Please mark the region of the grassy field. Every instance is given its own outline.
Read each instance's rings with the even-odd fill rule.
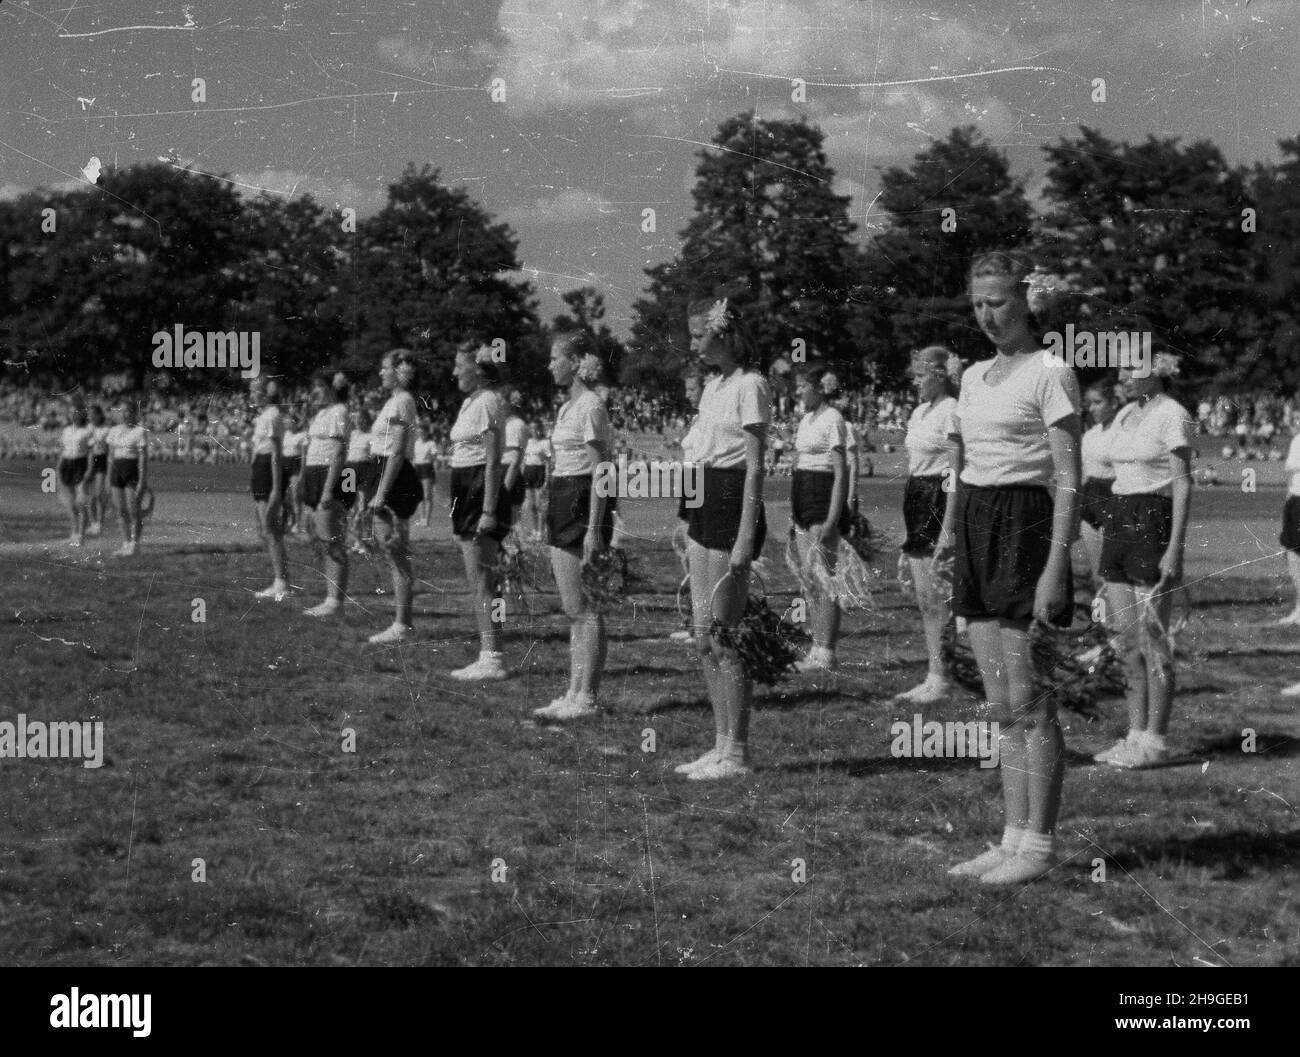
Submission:
[[[755,773],[733,784],[686,783],[670,769],[708,746],[713,725],[690,648],[671,642],[677,569],[667,541],[671,502],[627,504],[636,560],[649,583],[613,621],[604,718],[560,729],[533,724],[529,710],[555,697],[567,673],[567,637],[552,593],[534,597],[535,615],[510,623],[506,657],[519,674],[504,683],[466,687],[445,674],[474,656],[466,595],[444,521],[417,532],[417,644],[377,650],[363,640],[392,619],[381,568],[360,560],[345,620],[325,626],[300,617],[301,597],[277,606],[251,598],[269,577],[251,530],[244,468],[155,468],[159,507],[133,562],[109,558],[115,536],[71,552],[53,498],[40,493],[35,463],[0,463],[0,557],[5,569],[0,641],[5,691],[0,719],[104,720],[107,762],[97,771],[74,762],[0,759],[0,962],[27,964],[805,964],[1300,965],[1298,707],[1275,692],[1300,677],[1296,630],[1262,628],[1291,602],[1276,541],[1280,490],[1197,492],[1187,565],[1194,606],[1185,634],[1175,732],[1198,759],[1190,766],[1127,774],[1089,762],[1124,727],[1118,700],[1099,724],[1070,719],[1062,863],[1048,881],[1014,891],[985,891],[944,874],[1000,832],[997,774],[972,762],[891,758],[889,724],[913,712],[889,700],[923,674],[919,619],[895,586],[882,587],[879,614],[848,618],[842,672],[825,684],[800,675],[761,695],[754,726]],[[866,512],[897,535],[900,484],[886,475],[863,484]],[[322,595],[306,543],[291,543],[295,583]],[[771,561],[778,570],[785,487],[773,484]],[[974,700],[962,697],[936,719],[972,717]],[[1242,728],[1257,731],[1257,753],[1242,753]],[[790,590],[782,569],[768,586],[780,598]],[[206,623],[191,621],[195,598],[205,600]],[[356,752],[343,752],[344,730],[354,730]]]

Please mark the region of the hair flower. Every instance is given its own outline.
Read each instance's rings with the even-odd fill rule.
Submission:
[[[831,396],[838,392],[840,388],[840,383],[836,375],[830,372],[823,374],[820,387],[823,394],[827,396]]]
[[[577,377],[586,383],[593,383],[599,381],[602,373],[602,365],[599,355],[589,353],[583,356],[576,370]]]
[[[731,321],[731,317],[728,306],[728,299],[724,297],[714,302],[707,313],[706,327],[708,334],[716,336],[721,335],[727,332]]]
[[[1038,313],[1047,307],[1053,299],[1071,290],[1069,283],[1061,276],[1051,273],[1040,267],[1036,267],[1023,281],[1028,285],[1026,300],[1031,312]]]
[[[1156,354],[1152,367],[1152,372],[1155,376],[1167,378],[1180,376],[1180,366],[1179,357],[1169,352],[1161,352]]]

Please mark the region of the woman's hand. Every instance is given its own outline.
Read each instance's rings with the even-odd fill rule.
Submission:
[[[387,510],[387,506],[386,495],[378,492],[377,492],[368,505],[368,509],[373,513],[377,514]]]
[[[955,551],[955,541],[951,532],[945,527],[940,532],[936,540],[933,553],[933,564],[940,566],[950,563],[954,559]]]
[[[1183,577],[1183,556],[1181,548],[1170,547],[1162,557],[1159,566],[1161,575],[1157,587],[1157,591],[1175,586],[1180,583]]]
[[[485,511],[481,515],[477,525],[476,532],[480,535],[485,535],[490,533],[497,528],[497,520],[492,514]]]
[[[730,566],[733,572],[740,573],[748,570],[752,564],[754,547],[753,539],[741,534],[737,539],[732,549],[730,559]]]
[[[598,529],[589,528],[584,536],[582,548],[582,565],[590,565],[596,557],[605,550],[604,541]]]
[[[1066,609],[1068,600],[1066,594],[1064,573],[1055,573],[1046,569],[1037,582],[1035,592],[1033,614],[1034,618],[1045,624],[1051,624],[1054,616]]]
[[[897,579],[900,584],[907,584],[911,582],[911,567],[909,558],[906,553],[900,552],[897,564]]]

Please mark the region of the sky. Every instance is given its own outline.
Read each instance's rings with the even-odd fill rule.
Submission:
[[[752,108],[763,118],[806,116],[826,132],[826,151],[863,238],[880,229],[879,168],[902,164],[958,124],[974,124],[1005,153],[1034,196],[1042,189],[1043,146],[1088,125],[1115,140],[1140,141],[1150,135],[1213,140],[1233,164],[1278,159],[1277,140],[1300,134],[1300,4],[1293,0],[1055,0],[948,3],[872,0],[475,0],[231,0],[175,4],[144,0],[0,0],[0,199],[37,187],[74,187],[91,156],[117,166],[167,159],[198,172],[228,174],[250,193],[311,194],[324,204],[373,213],[407,162],[433,165],[517,233],[523,274],[535,284],[544,319],[561,310],[560,293],[587,284],[604,294],[613,330],[625,334],[648,267],[672,256],[690,214],[696,156],[725,118]],[[1095,78],[1105,79],[1105,102],[1093,101]],[[655,210],[655,232],[642,230],[645,209]],[[204,79],[205,101],[193,101],[195,77]],[[794,78],[807,84],[796,102]]]

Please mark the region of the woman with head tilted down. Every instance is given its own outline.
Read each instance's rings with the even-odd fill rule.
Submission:
[[[302,504],[311,512],[314,544],[324,550],[327,597],[323,602],[304,611],[310,617],[330,617],[341,610],[346,596],[349,568],[346,540],[346,520],[357,494],[354,475],[348,482],[343,479],[351,424],[348,403],[350,388],[343,373],[320,372],[314,379],[312,395],[317,411],[310,423],[302,479]]]
[[[1029,638],[1030,620],[1061,623],[1071,616],[1070,547],[1076,517],[1079,476],[1080,398],[1072,368],[1042,349],[1034,334],[1026,293],[1030,267],[1018,254],[994,253],[978,256],[971,269],[968,289],[977,323],[996,348],[996,355],[965,370],[954,418],[951,457],[957,485],[949,497],[935,560],[953,552],[955,614],[965,618],[993,720],[998,724],[998,745],[1006,824],[1001,845],[949,871],[988,884],[1019,884],[1047,874],[1055,865],[1055,833],[1063,775],[1063,742],[1052,699],[1036,693]]]
[[[305,412],[296,405],[284,415],[284,431],[282,439],[282,472],[284,480],[284,491],[283,498],[284,508],[285,532],[300,532],[304,527],[301,515],[302,495],[300,484],[304,453],[307,442]]]
[[[1115,381],[1104,379],[1089,386],[1084,395],[1084,406],[1094,425],[1084,432],[1081,442],[1082,485],[1080,503],[1081,535],[1094,583],[1100,583],[1100,565],[1104,536],[1114,503],[1112,489],[1115,473],[1109,458],[1109,448],[1121,402],[1117,396]]]
[[[896,700],[913,704],[936,704],[948,699],[952,689],[942,657],[942,635],[950,617],[950,605],[931,564],[936,542],[942,529],[949,490],[949,436],[954,430],[953,416],[957,406],[959,365],[954,354],[943,346],[930,346],[913,355],[911,371],[920,401],[909,418],[904,444],[908,455],[908,476],[902,501],[906,535],[900,556],[900,568],[906,563],[922,618],[928,657],[927,677],[921,684],[897,696]]]
[[[287,559],[284,543],[284,503],[289,481],[284,471],[283,442],[285,425],[280,406],[279,387],[275,381],[256,378],[250,384],[250,398],[257,411],[251,438],[251,449],[253,457],[250,488],[254,500],[259,536],[266,542],[273,572],[273,584],[256,593],[256,597],[281,601],[288,595],[289,587],[286,577]]]
[[[87,512],[83,485],[89,470],[93,431],[89,424],[86,408],[77,404],[73,409],[70,422],[63,430],[61,436],[61,453],[57,466],[59,494],[69,516],[71,529],[68,543],[75,547],[82,546],[87,524]]]
[[[142,527],[141,499],[147,487],[148,447],[147,431],[138,422],[138,409],[135,403],[129,400],[116,412],[120,421],[109,430],[107,439],[110,455],[110,483],[124,536],[124,546],[114,553],[121,558],[136,555]]]
[[[1120,384],[1130,401],[1116,416],[1105,453],[1114,469],[1113,504],[1102,544],[1100,571],[1104,586],[1108,625],[1119,648],[1127,682],[1128,736],[1095,759],[1129,770],[1160,765],[1174,757],[1166,741],[1174,690],[1174,649],[1169,631],[1174,590],[1181,584],[1185,539],[1190,507],[1195,425],[1188,411],[1165,392],[1168,377],[1178,374],[1177,358],[1166,352],[1159,352],[1153,368],[1143,376],[1126,369],[1119,372]],[[1150,331],[1150,324],[1141,319],[1111,323],[1111,330]]]
[[[553,457],[553,446],[540,421],[534,420],[529,425],[529,434],[525,443],[522,478],[524,487],[523,519],[530,539],[538,540],[542,539],[545,514],[542,498],[547,485],[547,480],[550,463]]]
[[[715,618],[723,627],[734,628],[742,618],[748,595],[750,565],[760,553],[767,532],[762,498],[765,434],[771,421],[771,391],[763,376],[749,369],[754,347],[725,299],[692,304],[688,321],[692,351],[720,373],[706,383],[700,402],[694,454],[703,468],[702,506],[688,508],[688,554],[695,639],[715,720],[715,746],[701,757],[675,769],[693,780],[712,780],[744,775],[750,768],[748,737],[753,685],[736,650],[720,642],[712,629]]]
[[[412,463],[416,438],[417,404],[410,391],[415,376],[416,366],[414,355],[405,348],[389,351],[382,359],[380,370],[381,386],[390,395],[372,424],[371,452],[375,479],[374,494],[368,505],[373,518],[376,543],[391,571],[395,606],[394,622],[390,627],[370,637],[368,641],[376,645],[393,644],[409,640],[413,634],[412,616],[413,578],[409,545],[409,520],[422,502],[423,490]]]
[[[461,549],[468,586],[475,599],[475,612],[481,648],[477,660],[451,673],[452,677],[464,681],[504,679],[507,675],[500,649],[500,631],[493,618],[493,570],[501,541],[509,531],[510,505],[503,484],[501,457],[505,415],[501,400],[492,387],[499,379],[491,348],[464,348],[457,354],[454,371],[459,388],[466,396],[449,436],[452,442],[451,514],[454,532]]]
[[[847,429],[843,414],[829,401],[839,388],[834,375],[825,365],[808,365],[796,372],[796,393],[805,412],[799,423],[794,440],[795,461],[791,489],[791,529],[802,568],[821,563],[828,574],[834,575],[840,538],[848,526],[848,473],[846,463]],[[807,657],[795,664],[801,672],[828,671],[837,667],[836,648],[842,615],[838,598],[819,594],[809,600],[809,614],[813,645]]]
[[[106,505],[105,498],[108,485],[109,458],[107,440],[110,428],[102,407],[98,404],[91,406],[89,424],[92,431],[89,469],[83,485],[89,523],[89,535],[96,536],[101,535]]]
[[[568,389],[568,399],[560,409],[550,438],[555,454],[547,514],[552,567],[570,628],[570,682],[565,694],[533,713],[542,719],[569,720],[598,714],[597,701],[607,646],[604,616],[585,601],[582,588],[582,568],[611,545],[615,499],[601,495],[592,485],[598,465],[611,458],[612,429],[605,403],[592,389],[600,381],[601,367],[595,344],[584,331],[572,331],[556,339],[552,345],[550,369],[557,386]]]

